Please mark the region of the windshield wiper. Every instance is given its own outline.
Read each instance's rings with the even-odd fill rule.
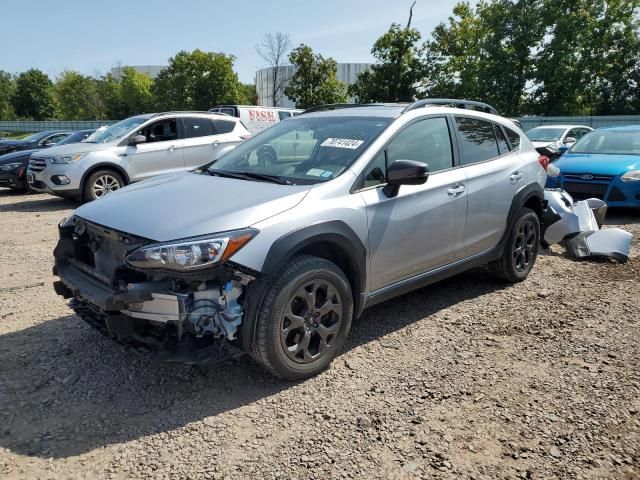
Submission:
[[[265,181],[277,184],[284,185],[293,185],[292,182],[279,176],[252,172],[238,172],[234,171],[210,169],[209,172],[210,175],[216,175],[224,177],[234,178],[248,180],[254,180]]]

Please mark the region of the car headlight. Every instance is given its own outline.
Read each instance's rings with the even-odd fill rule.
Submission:
[[[16,162],[18,163],[12,163],[1,165],[0,166],[0,171],[10,171],[20,167],[23,165],[21,162]]]
[[[560,176],[561,172],[559,168],[553,164],[549,164],[547,168],[547,176],[550,177],[556,178]]]
[[[623,182],[640,181],[640,170],[632,170],[622,175],[621,179]]]
[[[50,164],[67,164],[76,162],[80,160],[86,156],[89,152],[83,152],[85,153],[80,153],[65,155],[54,156],[50,157]]]
[[[205,268],[217,263],[223,262],[237,252],[253,238],[257,235],[258,231],[251,228],[224,233],[151,245],[139,248],[128,255],[125,260],[134,267],[144,269],[167,269],[181,271],[190,271]]]

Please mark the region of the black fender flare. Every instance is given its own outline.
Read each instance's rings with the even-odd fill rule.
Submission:
[[[367,270],[367,251],[365,246],[357,235],[345,222],[335,220],[309,225],[293,231],[281,237],[272,244],[267,254],[261,270],[262,276],[250,284],[251,295],[247,295],[248,303],[245,307],[245,318],[243,322],[242,337],[242,346],[245,351],[250,352],[254,338],[256,321],[264,298],[273,280],[296,254],[312,246],[322,244],[331,246],[343,253],[350,271],[344,272],[349,278],[352,288],[354,304],[354,318],[358,317],[364,308]]]
[[[514,197],[507,217],[506,229],[501,240],[494,250],[493,260],[499,259],[502,255],[512,227],[517,220],[517,216],[521,209],[532,199],[534,199],[542,205],[544,201],[544,188],[537,183],[532,183],[519,190]],[[541,220],[542,211],[536,212]]]

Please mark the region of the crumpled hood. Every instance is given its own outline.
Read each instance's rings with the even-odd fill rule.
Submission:
[[[78,143],[72,143],[58,146],[54,146],[38,151],[38,153],[32,156],[38,158],[46,158],[55,156],[97,151],[113,148],[114,144],[110,143],[94,143],[80,142]]]
[[[131,185],[95,201],[82,206],[75,211],[75,215],[99,225],[160,242],[244,228],[293,208],[303,199],[312,186],[292,186],[208,176],[188,172],[156,177],[143,182]]]
[[[20,161],[28,160],[29,156],[39,150],[20,150],[20,151],[8,153],[4,155],[0,156],[0,164],[5,164],[12,163]]]
[[[563,173],[587,173],[599,175],[605,175],[616,176],[621,175],[631,170],[640,169],[640,155],[631,155],[583,154],[577,153],[573,154],[568,151],[553,164]]]

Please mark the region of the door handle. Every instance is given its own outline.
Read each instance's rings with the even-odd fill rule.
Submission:
[[[510,181],[515,184],[516,183],[523,179],[524,175],[524,174],[520,172],[516,172],[510,176]]]
[[[464,193],[466,191],[466,187],[463,185],[455,185],[455,186],[448,189],[447,192],[450,197],[457,197]]]
[[[170,151],[174,151],[176,147],[175,145],[170,145],[169,148]]]
[[[217,141],[215,141],[211,144],[212,148],[216,148],[219,144],[219,142]]]

